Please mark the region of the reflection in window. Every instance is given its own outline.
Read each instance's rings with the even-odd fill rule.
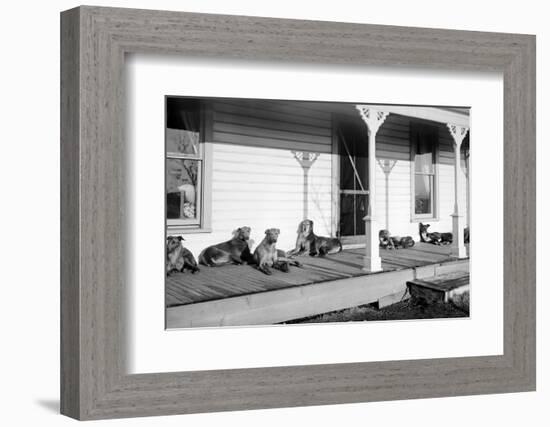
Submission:
[[[415,214],[431,214],[433,211],[432,207],[433,205],[432,201],[433,187],[433,175],[429,175],[415,174]]]
[[[166,173],[167,209],[167,219],[197,219],[197,209],[196,209],[198,198],[199,161],[195,160],[171,159],[167,159]]]
[[[437,132],[437,128],[428,126],[415,125],[411,125],[411,140],[413,151],[414,173],[414,215],[417,217],[435,217],[435,166],[435,149],[438,137]]]
[[[200,212],[202,197],[201,190],[202,186],[203,150],[201,143],[201,120],[200,105],[197,101],[184,98],[167,98],[166,143],[166,215],[169,225],[200,226],[201,212]]]

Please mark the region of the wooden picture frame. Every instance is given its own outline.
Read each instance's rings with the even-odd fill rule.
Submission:
[[[61,413],[80,420],[220,411],[526,391],[535,390],[535,36],[524,35],[338,23],[83,6],[61,13]],[[132,52],[355,65],[413,66],[455,70],[484,70],[504,73],[504,248],[504,318],[503,355],[491,356],[204,371],[127,375],[125,368],[125,326],[124,195],[125,190],[124,135],[124,56]]]

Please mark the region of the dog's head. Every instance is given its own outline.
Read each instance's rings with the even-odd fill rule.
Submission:
[[[307,219],[302,221],[301,221],[297,230],[298,234],[302,234],[306,236],[313,232],[313,221],[311,220]]]
[[[266,239],[268,243],[273,243],[277,242],[279,234],[280,234],[280,229],[275,228],[271,228],[266,230],[265,229]]]
[[[388,239],[390,236],[389,230],[385,229],[383,229],[379,231],[379,239],[382,240]]]
[[[251,228],[247,226],[245,226],[237,229],[233,232],[233,236],[234,238],[246,241],[249,240],[251,232]]]
[[[430,226],[430,224],[427,224],[419,223],[419,234],[421,238],[421,240],[425,241],[429,241],[430,240],[428,237],[428,229]]]
[[[176,249],[176,248],[180,246],[182,241],[186,239],[180,236],[168,236],[167,238],[167,242],[166,246],[167,250],[167,253],[169,253]]]

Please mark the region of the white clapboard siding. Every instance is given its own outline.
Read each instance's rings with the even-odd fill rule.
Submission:
[[[389,228],[391,233],[397,235],[410,235],[418,241],[418,221],[411,221],[411,166],[411,148],[409,139],[410,125],[410,118],[390,114],[378,132],[376,150],[377,161],[376,178],[376,213],[380,228]],[[452,221],[451,217],[454,207],[454,151],[452,137],[444,124],[438,124],[440,141],[438,156],[438,201],[439,215],[438,220],[427,220],[423,222],[431,224],[430,230],[437,231],[452,231]],[[466,216],[467,182],[464,174],[461,170],[460,176],[463,190],[460,199]],[[384,160],[396,161],[386,183],[385,175],[379,162]]]
[[[210,136],[212,145],[212,178],[211,231],[202,233],[187,233],[185,245],[197,256],[204,247],[230,239],[232,231],[241,226],[252,227],[252,238],[256,245],[263,239],[265,229],[275,227],[281,230],[278,247],[286,250],[294,247],[297,225],[304,217],[304,173],[292,151],[309,151],[320,154],[308,173],[307,202],[308,217],[314,221],[317,235],[331,235],[332,213],[332,130],[331,115],[325,111],[293,103],[245,100],[214,101]],[[391,233],[397,235],[410,235],[418,241],[418,221],[411,220],[411,147],[409,137],[411,118],[390,114],[377,134],[376,157],[376,215],[380,228],[389,228]],[[452,231],[451,215],[454,208],[454,158],[453,141],[445,125],[439,124],[440,145],[438,151],[438,219],[424,221],[430,223],[432,231]],[[460,199],[466,216],[467,181],[461,170],[462,189]],[[396,162],[386,182],[380,163],[385,160]]]
[[[252,238],[256,245],[261,241],[267,228],[279,228],[281,232],[277,247],[286,250],[294,248],[298,223],[303,219],[304,187],[304,172],[291,151],[309,151],[320,153],[319,157],[309,171],[308,202],[308,217],[314,221],[316,230],[320,235],[331,235],[331,160],[332,142],[331,117],[329,113],[306,108],[298,108],[292,104],[276,102],[234,101],[213,102],[212,147],[212,229],[210,233],[187,234],[185,244],[196,256],[204,247],[230,239],[232,231],[241,226],[252,227]]]

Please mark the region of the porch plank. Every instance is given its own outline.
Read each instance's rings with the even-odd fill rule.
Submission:
[[[320,257],[301,256],[295,258],[302,264],[302,268],[291,266],[288,274],[274,269],[272,275],[266,275],[252,266],[246,265],[231,265],[220,267],[211,267],[201,266],[201,271],[195,274],[187,273],[176,273],[166,278],[166,306],[170,307],[222,299],[326,282],[363,276],[369,274],[362,270],[363,264],[364,249],[350,249],[337,254]],[[413,248],[394,250],[380,250],[382,261],[382,267],[384,271],[394,271],[436,264],[451,261],[450,248],[445,246],[439,246],[423,243],[417,243]]]

